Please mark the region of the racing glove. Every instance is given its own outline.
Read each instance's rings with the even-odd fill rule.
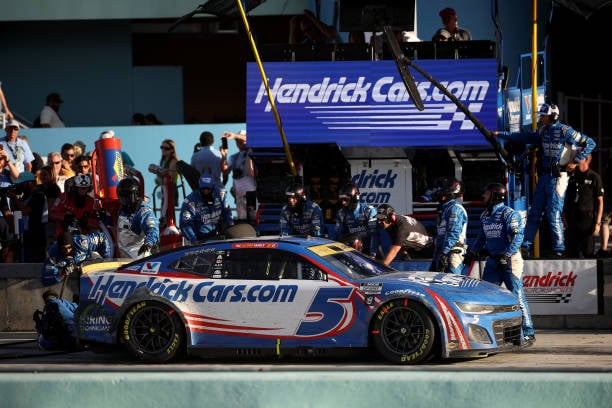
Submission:
[[[509,262],[509,258],[506,254],[502,254],[497,257],[497,260],[500,266],[505,268],[506,267],[507,267]]]
[[[141,255],[147,253],[145,252],[150,252],[150,251],[152,247],[148,243],[144,243],[139,249],[138,251],[138,255]]]
[[[444,272],[447,271],[450,263],[449,259],[449,255],[448,253],[446,254],[442,254],[440,255],[439,264],[439,270],[440,272]]]

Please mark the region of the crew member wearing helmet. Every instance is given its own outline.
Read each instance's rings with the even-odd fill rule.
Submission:
[[[517,296],[523,317],[522,321],[523,341],[528,344],[535,342],[534,328],[528,304],[523,290],[522,279],[524,263],[520,250],[523,239],[522,217],[517,211],[504,204],[507,192],[505,187],[498,183],[490,183],[485,188],[482,199],[487,209],[480,215],[481,229],[472,249],[477,254],[484,248],[488,254],[483,273],[482,280],[499,285],[503,283],[507,289]]]
[[[318,204],[306,198],[304,187],[300,184],[294,183],[286,188],[285,193],[288,202],[282,207],[280,217],[280,235],[302,235],[323,236],[324,220],[322,210]]]
[[[426,228],[419,221],[412,217],[405,215],[400,215],[396,214],[394,208],[388,204],[380,204],[377,209],[377,220],[380,226],[386,230],[391,238],[391,245],[383,260],[384,265],[388,265],[394,260],[401,250],[407,251],[412,249],[421,250],[432,245],[433,241],[432,237],[428,235]]]
[[[92,189],[91,174],[78,174],[66,180],[65,189],[55,201],[52,205],[50,210],[49,219],[56,223],[56,236],[65,231],[85,234],[100,231],[99,223],[96,217],[97,206],[91,193]]]
[[[376,258],[379,240],[377,230],[376,208],[372,206],[360,202],[360,193],[357,185],[353,183],[348,183],[341,187],[338,194],[338,198],[341,205],[337,212],[335,228],[335,239],[355,248],[374,258]]]
[[[154,212],[147,202],[143,200],[143,196],[139,181],[131,177],[127,177],[119,181],[116,192],[118,196],[120,205],[118,215],[117,224],[117,244],[120,253],[120,257],[125,257],[133,259],[138,259],[150,255],[152,250],[158,245],[160,236],[159,225],[159,221]]]
[[[50,248],[48,257],[43,264],[42,277],[42,282],[43,286],[53,285],[62,281],[69,273],[67,271],[89,259],[102,257],[103,258],[112,258],[114,250],[112,239],[105,232],[95,232],[87,234],[72,234],[69,230],[59,234],[56,241]]]
[[[218,237],[227,227],[234,224],[230,208],[226,201],[225,194],[222,195],[212,175],[204,173],[199,180],[199,189],[194,191],[187,196],[183,202],[181,209],[179,227],[184,238],[193,244]]]
[[[463,274],[464,265],[463,262],[466,251],[466,234],[468,219],[467,213],[462,204],[462,186],[459,180],[452,178],[441,178],[438,183],[439,187],[436,194],[435,199],[440,202],[440,212],[437,222],[437,233],[434,244],[434,249],[430,271],[448,272],[456,274]]]
[[[545,103],[540,107],[539,114],[540,121],[542,126],[535,131],[510,133],[494,131],[493,135],[498,135],[507,140],[539,145],[541,157],[538,161],[538,181],[533,196],[533,200],[528,214],[522,252],[529,257],[535,235],[545,214],[550,226],[552,245],[553,257],[564,257],[565,246],[562,213],[568,182],[567,164],[571,161],[577,163],[585,159],[596,148],[596,142],[591,138],[565,124],[559,123],[559,110],[556,105]]]

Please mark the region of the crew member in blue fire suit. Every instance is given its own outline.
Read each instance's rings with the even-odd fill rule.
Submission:
[[[77,266],[86,260],[98,257],[107,258],[111,258],[114,250],[112,240],[103,232],[97,232],[86,234],[72,234],[68,231],[60,233],[57,240],[50,248],[48,257],[43,264],[42,281],[44,286],[52,285],[61,282],[73,267]]]
[[[318,204],[306,198],[304,187],[300,184],[292,184],[286,188],[285,193],[288,202],[282,207],[280,217],[280,235],[301,235],[322,236],[324,231],[324,220],[322,210]]]
[[[40,310],[36,310],[33,315],[38,336],[37,340],[40,347],[45,350],[77,350],[79,347],[77,340],[77,333],[74,315],[79,303],[69,301],[61,298],[53,290],[47,290],[42,296],[45,303],[44,314]]]
[[[534,326],[523,288],[522,279],[524,263],[520,250],[523,239],[522,217],[519,212],[504,204],[507,192],[505,187],[498,183],[490,183],[485,188],[482,199],[487,209],[480,216],[481,229],[472,249],[473,253],[480,253],[484,249],[488,254],[483,273],[482,280],[499,285],[503,282],[506,288],[517,296],[522,313],[523,345],[532,345],[535,341]]]
[[[379,238],[377,230],[377,208],[360,202],[360,193],[357,185],[353,183],[348,183],[340,188],[338,195],[341,206],[337,212],[335,228],[335,240],[342,242],[374,258],[376,257],[379,243]]]
[[[186,197],[181,208],[179,227],[183,236],[192,244],[218,237],[229,226],[234,224],[232,214],[224,194],[222,195],[218,187],[216,186],[212,176],[205,173],[199,178],[199,189],[195,190]]]
[[[538,129],[530,132],[500,132],[494,131],[493,134],[505,139],[527,143],[538,142],[541,150],[538,172],[539,179],[534,192],[532,204],[528,214],[523,245],[523,253],[528,256],[536,233],[540,225],[544,212],[550,225],[553,257],[563,257],[565,249],[562,214],[568,182],[568,175],[565,166],[572,160],[577,163],[585,158],[594,150],[596,143],[593,139],[559,122],[559,110],[556,105],[544,103],[538,112],[542,126]]]
[[[151,255],[151,251],[158,246],[160,237],[159,225],[159,221],[149,204],[144,201],[139,181],[131,177],[120,180],[117,186],[117,194],[119,199],[120,205],[117,222],[117,245],[120,251],[120,256],[133,259],[137,259]]]
[[[443,178],[438,181],[439,188],[433,198],[441,203],[437,226],[437,231],[434,243],[434,250],[430,270],[458,274],[462,274],[465,266],[463,262],[467,247],[466,242],[466,235],[468,219],[467,213],[462,204],[462,187],[461,182],[453,178]]]

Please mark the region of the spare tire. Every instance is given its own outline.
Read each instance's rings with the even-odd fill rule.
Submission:
[[[224,235],[226,239],[239,238],[252,237],[256,237],[257,235],[255,228],[251,224],[247,223],[239,223],[228,227],[224,230]]]

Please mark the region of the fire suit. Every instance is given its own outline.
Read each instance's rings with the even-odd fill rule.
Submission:
[[[72,238],[72,251],[67,257],[63,254],[56,241],[49,249],[49,256],[45,261],[43,265],[42,278],[42,282],[44,286],[52,285],[61,282],[63,278],[64,271],[67,266],[75,266],[80,264],[84,261],[93,257],[95,252],[104,258],[111,258],[114,250],[112,241],[109,236],[102,232],[96,232],[87,234],[74,234]]]
[[[195,190],[186,197],[181,207],[179,227],[183,235],[190,243],[194,244],[200,241],[214,238],[224,230],[224,227],[235,224],[234,223],[231,211],[228,205],[224,194],[222,195],[218,188],[213,188],[210,199],[204,200],[200,190]]]
[[[119,211],[117,223],[117,242],[121,257],[125,257],[133,259],[138,259],[150,255],[149,251],[139,254],[143,244],[147,244],[150,249],[158,245],[160,237],[159,225],[159,221],[149,204],[143,201],[137,211],[133,213],[129,213],[123,210]]]
[[[553,252],[561,252],[565,250],[562,214],[565,196],[568,183],[568,176],[565,167],[575,152],[573,160],[577,162],[585,158],[594,150],[596,143],[593,139],[558,121],[550,125],[543,126],[539,129],[531,132],[499,132],[500,136],[505,139],[527,143],[533,143],[534,139],[539,142],[541,149],[541,157],[538,172],[539,178],[534,192],[532,204],[528,214],[523,244],[526,248],[530,249],[543,216],[545,212],[550,226]]]
[[[322,210],[318,204],[310,200],[306,200],[301,208],[297,209],[286,204],[281,208],[280,223],[280,235],[302,235],[323,236],[324,220]]]
[[[335,240],[341,241],[349,237],[358,237],[363,245],[362,252],[376,258],[379,242],[379,238],[377,230],[377,210],[373,206],[364,204],[359,202],[353,211],[348,207],[342,207],[338,209],[335,227]]]
[[[523,239],[522,217],[520,213],[502,203],[496,203],[491,210],[485,210],[480,217],[481,229],[473,247],[474,252],[479,253],[484,247],[488,254],[483,273],[482,280],[499,285],[503,282],[507,289],[517,296],[523,317],[522,322],[523,336],[534,336],[534,329],[533,322],[522,285],[522,278],[524,263],[520,250]]]
[[[466,250],[466,235],[468,219],[467,213],[465,209],[458,199],[452,199],[442,204],[441,212],[438,218],[436,237],[434,243],[435,246],[432,261],[431,270],[449,272],[456,274],[463,274],[464,266],[463,261]]]

